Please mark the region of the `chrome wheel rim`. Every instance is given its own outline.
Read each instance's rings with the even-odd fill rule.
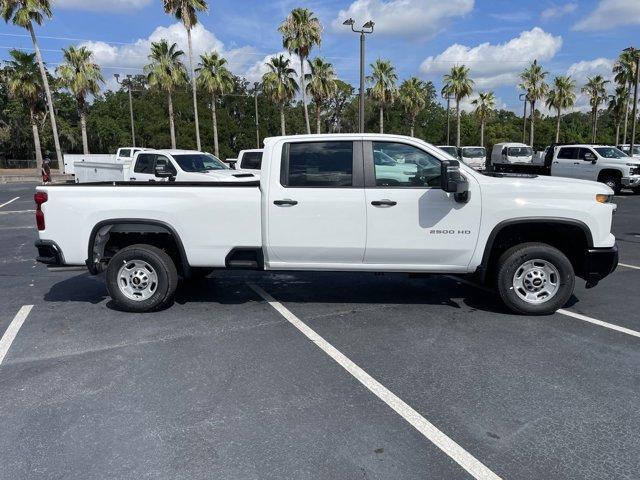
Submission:
[[[144,301],[151,297],[156,291],[158,284],[158,277],[156,272],[150,264],[141,260],[130,260],[124,261],[118,272],[118,286],[122,294],[129,299],[136,301]]]
[[[560,276],[556,267],[548,261],[540,259],[533,259],[525,262],[517,268],[513,278],[513,288],[520,299],[530,304],[541,304],[546,302],[553,298],[558,292],[560,284]]]

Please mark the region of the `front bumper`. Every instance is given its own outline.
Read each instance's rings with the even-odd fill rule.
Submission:
[[[65,265],[63,253],[57,244],[51,240],[37,240],[34,245],[38,250],[38,255],[36,259],[37,261],[49,266],[61,266]]]
[[[625,187],[630,187],[632,188],[640,186],[640,175],[633,175],[631,176],[622,178],[622,185]]]
[[[596,283],[610,274],[615,270],[618,264],[618,248],[616,244],[612,247],[604,248],[592,248],[588,250],[585,258],[582,277],[589,283],[594,284]]]

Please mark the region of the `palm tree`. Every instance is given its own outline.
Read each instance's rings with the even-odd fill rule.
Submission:
[[[97,95],[100,90],[99,83],[105,83],[98,65],[92,62],[93,53],[85,47],[76,48],[72,46],[62,50],[63,54],[63,63],[58,66],[56,70],[64,86],[69,89],[76,99],[81,127],[83,147],[83,154],[89,155],[86,120],[87,95]]]
[[[233,76],[226,66],[227,60],[219,55],[216,51],[201,56],[201,61],[197,70],[199,83],[207,92],[211,94],[211,105],[213,125],[214,141],[214,151],[216,156],[219,156],[216,104],[218,95],[223,95],[232,91],[234,87],[234,81]]]
[[[64,166],[62,160],[62,153],[59,140],[57,125],[51,92],[43,59],[36,38],[33,23],[41,25],[46,17],[51,19],[52,15],[50,0],[0,0],[0,9],[3,19],[8,23],[10,19],[13,24],[28,30],[33,43],[36,57],[39,67],[42,82],[45,91],[50,118],[56,154],[60,171],[62,172]]]
[[[608,108],[613,118],[616,128],[615,144],[618,145],[620,137],[620,128],[625,116],[626,110],[628,106],[628,97],[629,93],[626,84],[616,86],[615,91],[615,95],[611,100]]]
[[[372,74],[367,77],[367,81],[373,84],[370,90],[372,97],[378,102],[379,108],[379,117],[380,133],[384,133],[384,108],[393,103],[397,94],[397,88],[396,83],[398,77],[394,67],[389,60],[377,59],[374,63],[370,65],[372,69]]]
[[[319,57],[315,58],[309,62],[311,73],[307,75],[307,91],[313,99],[316,110],[316,130],[319,135],[321,132],[321,110],[327,100],[333,95],[337,88],[336,81],[336,75],[331,63],[327,62]]]
[[[403,107],[405,114],[410,118],[410,136],[414,137],[415,131],[415,121],[418,114],[425,108],[427,101],[427,92],[425,82],[415,77],[410,77],[401,84],[398,91],[399,99]]]
[[[151,44],[151,53],[148,57],[152,62],[144,67],[144,71],[147,76],[150,87],[156,87],[167,93],[171,141],[172,148],[176,149],[176,142],[172,92],[178,87],[188,82],[186,70],[180,58],[185,52],[177,50],[177,46],[174,42],[170,47],[165,39]]]
[[[460,104],[461,100],[470,95],[473,91],[474,82],[469,77],[469,68],[463,65],[459,65],[457,66],[453,66],[450,73],[444,75],[444,84],[443,91],[453,94],[456,102],[457,134],[456,146],[460,147],[461,128],[460,127]]]
[[[262,78],[263,88],[264,93],[272,99],[279,106],[281,125],[281,134],[285,136],[285,123],[284,108],[295,96],[299,88],[295,78],[296,74],[295,70],[290,65],[290,60],[281,55],[272,58],[266,65],[269,71],[264,74]]]
[[[284,21],[283,21],[278,30],[283,36],[283,46],[291,53],[295,53],[300,59],[301,72],[300,79],[302,96],[307,133],[311,133],[307,104],[306,99],[305,72],[304,67],[311,50],[314,45],[320,45],[321,41],[322,26],[320,22],[311,10],[304,8],[294,8]]]
[[[8,61],[4,74],[7,89],[10,96],[24,103],[29,110],[36,159],[37,171],[40,172],[42,165],[42,154],[37,121],[37,113],[42,103],[44,90],[41,81],[40,73],[35,58],[35,53],[29,54],[15,49],[10,51],[10,54],[13,59]]]
[[[480,92],[477,98],[471,102],[475,107],[475,114],[480,121],[480,145],[484,148],[484,131],[486,122],[490,115],[492,114],[495,107],[495,100],[494,93],[490,91],[485,93]]]
[[[635,82],[636,74],[635,70],[636,66],[636,59],[639,54],[640,56],[640,50],[632,47],[630,47],[621,52],[613,67],[614,79],[619,86],[626,86],[627,90],[627,96],[625,110],[623,137],[623,144],[627,143],[628,120],[630,107],[632,101],[631,96],[631,92]]]
[[[587,77],[587,83],[582,87],[581,91],[589,96],[592,116],[592,142],[596,143],[597,129],[597,122],[598,110],[601,103],[606,100],[607,96],[605,85],[610,82],[604,79],[601,75],[596,75],[592,77]]]
[[[164,9],[166,13],[175,15],[176,18],[182,22],[187,32],[189,64],[190,70],[196,133],[196,138],[197,150],[201,150],[201,144],[197,103],[197,93],[196,80],[193,63],[193,53],[191,31],[194,26],[198,24],[197,13],[207,11],[208,8],[206,0],[164,0]]]
[[[548,89],[548,84],[544,81],[549,72],[544,71],[541,65],[538,64],[536,59],[532,64],[520,74],[522,82],[519,86],[526,91],[531,106],[530,119],[530,145],[532,148],[534,143],[535,115],[535,103],[546,96]]]
[[[575,83],[570,76],[555,76],[553,83],[553,88],[547,93],[546,103],[547,107],[555,109],[557,113],[556,120],[556,126],[555,143],[559,143],[560,131],[560,124],[562,111],[572,107],[575,104],[576,96],[574,91],[575,87]]]

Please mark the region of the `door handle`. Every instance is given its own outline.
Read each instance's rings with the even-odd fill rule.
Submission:
[[[572,164],[576,165],[580,165],[581,163],[579,162],[575,162]]]
[[[376,206],[394,206],[398,203],[395,201],[390,200],[386,199],[381,200],[373,201],[372,200],[371,205]]]
[[[135,181],[136,179],[136,177],[130,177],[129,181],[130,180],[131,181]]]
[[[278,206],[283,206],[285,205],[294,206],[298,204],[298,202],[294,200],[288,199],[284,199],[282,200],[275,200],[273,203]]]

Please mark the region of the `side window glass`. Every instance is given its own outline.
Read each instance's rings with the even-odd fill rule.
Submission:
[[[288,157],[283,164],[286,174],[283,179],[283,185],[290,187],[349,187],[353,185],[353,141],[336,141],[334,142],[316,142],[292,143],[288,145],[289,152]]]
[[[125,158],[130,158],[131,154],[131,153],[130,149],[121,149],[120,152],[120,157]]]
[[[261,169],[261,165],[262,153],[258,152],[247,152],[243,157],[241,165],[241,168],[248,169],[254,169],[258,170]]]
[[[437,158],[426,152],[411,145],[389,142],[373,142],[374,167],[375,171],[376,186],[387,187],[440,187],[441,163]]]
[[[586,161],[592,161],[596,158],[597,158],[596,154],[591,150],[587,148],[580,148],[579,153],[579,159]]]
[[[578,149],[574,147],[565,147],[561,148],[558,154],[558,158],[561,159],[576,159],[577,157],[577,151]]]
[[[153,174],[154,166],[154,159],[155,155],[146,154],[142,154],[138,156],[138,157],[135,163],[134,172],[139,173],[144,173]]]

